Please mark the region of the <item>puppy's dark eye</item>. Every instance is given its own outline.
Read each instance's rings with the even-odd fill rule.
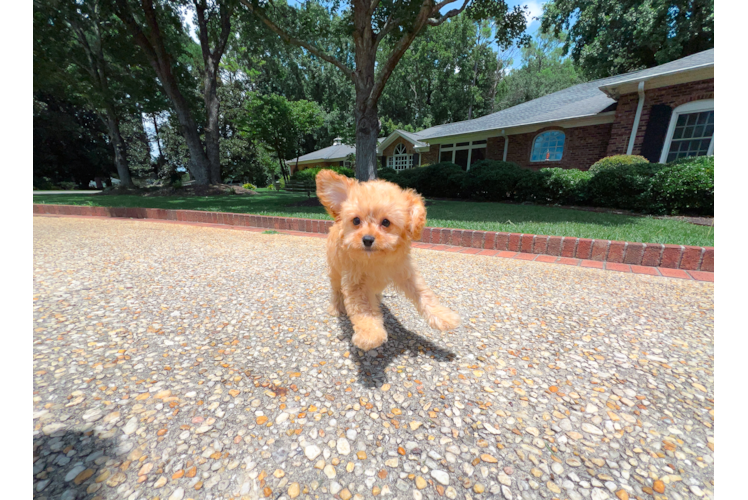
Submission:
[[[356,217],[352,221],[354,225],[358,226],[361,223],[360,218]]]
[[[390,221],[387,219],[383,219],[381,224],[385,227],[389,227],[390,225]]]

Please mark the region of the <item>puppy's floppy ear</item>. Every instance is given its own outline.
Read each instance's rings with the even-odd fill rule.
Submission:
[[[404,194],[409,204],[409,218],[407,228],[408,235],[413,240],[419,240],[426,222],[426,212],[423,197],[410,188],[404,191]]]
[[[325,169],[318,172],[316,179],[316,194],[320,201],[327,211],[333,218],[337,219],[341,209],[342,205],[348,197],[348,190],[356,181],[345,176],[339,175],[330,170]]]

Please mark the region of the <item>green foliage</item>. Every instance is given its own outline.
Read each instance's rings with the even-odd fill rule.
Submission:
[[[600,161],[594,172],[574,169],[546,168],[536,171],[523,168],[512,162],[485,160],[473,164],[467,173],[461,167],[447,162],[398,172],[389,168],[378,169],[378,177],[397,184],[403,188],[412,188],[424,196],[439,198],[466,198],[484,201],[505,201],[617,208],[647,213],[690,213],[712,215],[714,203],[714,157],[702,157],[685,159],[666,165],[636,161],[637,157],[620,156]]]
[[[656,1],[624,0],[620,1],[598,0],[551,0],[545,4],[540,31],[557,35],[567,29],[569,34],[564,47],[564,55],[570,52],[574,61],[589,78],[602,78],[662,64],[714,47],[714,0],[662,0]]]
[[[541,195],[547,202],[562,205],[583,205],[587,203],[588,197],[589,182],[593,174],[588,171],[583,171],[575,169],[546,168],[540,170],[540,174],[544,176],[544,188]]]
[[[355,173],[353,169],[346,167],[337,167],[332,166],[328,167],[318,167],[308,168],[294,173],[291,177],[291,181],[310,181],[314,182],[317,174],[322,170],[330,170],[342,175],[352,178],[355,177]]]
[[[36,93],[34,97],[33,134],[33,174],[35,179],[48,178],[50,184],[57,185],[62,181],[74,182],[85,185],[96,177],[109,178],[116,170],[113,161],[113,156],[106,129],[95,111],[84,105],[78,104],[46,94]]]
[[[532,177],[534,172],[520,167],[517,163],[491,160],[481,160],[471,166],[462,184],[465,196],[476,199],[489,201],[522,200],[532,192]]]
[[[244,183],[242,187],[245,189],[252,190],[258,189],[257,188],[254,184],[248,183]]]
[[[648,195],[655,209],[670,214],[683,214],[714,215],[714,156],[705,157],[697,157],[680,159],[665,166],[653,177]]]
[[[241,118],[240,127],[248,136],[264,142],[274,152],[281,167],[281,172],[285,178],[287,174],[284,160],[299,153],[300,145],[304,135],[321,126],[323,122],[323,114],[318,104],[307,100],[291,101],[282,96],[274,94],[266,95],[255,93],[250,93],[245,104],[245,115]]]
[[[379,110],[382,117],[382,135],[387,135],[396,128],[412,131],[438,124],[459,121],[482,116],[494,111],[493,98],[496,82],[501,77],[502,61],[492,41],[492,32],[489,24],[476,22],[466,17],[461,16],[450,20],[439,26],[425,30],[412,44],[393,73],[379,102]],[[378,61],[383,63],[390,50],[380,51]]]
[[[377,175],[378,179],[379,179],[395,183],[397,183],[398,172],[392,168],[386,167],[377,170]]]
[[[378,176],[383,179],[397,184],[404,189],[411,188],[426,197],[456,198],[460,196],[462,184],[466,173],[456,164],[449,162],[443,162],[423,167],[408,169],[399,172],[389,168],[378,169]]]
[[[592,165],[589,170],[590,172],[595,173],[608,168],[613,168],[622,165],[628,165],[642,163],[648,163],[647,159],[641,156],[635,155],[627,155],[623,154],[621,155],[615,155],[603,158]]]
[[[588,194],[590,203],[594,206],[606,207],[642,211],[650,210],[650,200],[647,192],[652,181],[653,176],[662,169],[662,165],[653,163],[640,163],[628,163],[609,164],[592,172],[592,177],[588,184]]]
[[[423,167],[404,171],[403,173],[408,172],[417,173],[415,189],[425,196],[433,197],[452,198],[456,198],[462,196],[462,185],[466,175],[460,166],[450,162],[441,162]]]

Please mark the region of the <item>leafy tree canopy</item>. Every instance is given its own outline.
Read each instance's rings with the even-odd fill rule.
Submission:
[[[562,31],[568,31],[568,37],[564,46],[564,54],[569,53],[588,78],[595,79],[651,67],[672,61],[714,47],[714,0],[550,0],[544,7],[541,31],[559,36]]]

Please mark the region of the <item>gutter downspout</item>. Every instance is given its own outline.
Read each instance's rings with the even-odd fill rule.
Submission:
[[[508,145],[508,137],[505,132],[505,130],[502,130],[502,135],[504,138],[504,142],[503,161],[505,162],[507,161]]]
[[[638,128],[645,98],[644,87],[645,81],[640,81],[638,85],[638,91],[639,99],[634,121],[630,137],[626,154],[630,155],[632,154]]]

